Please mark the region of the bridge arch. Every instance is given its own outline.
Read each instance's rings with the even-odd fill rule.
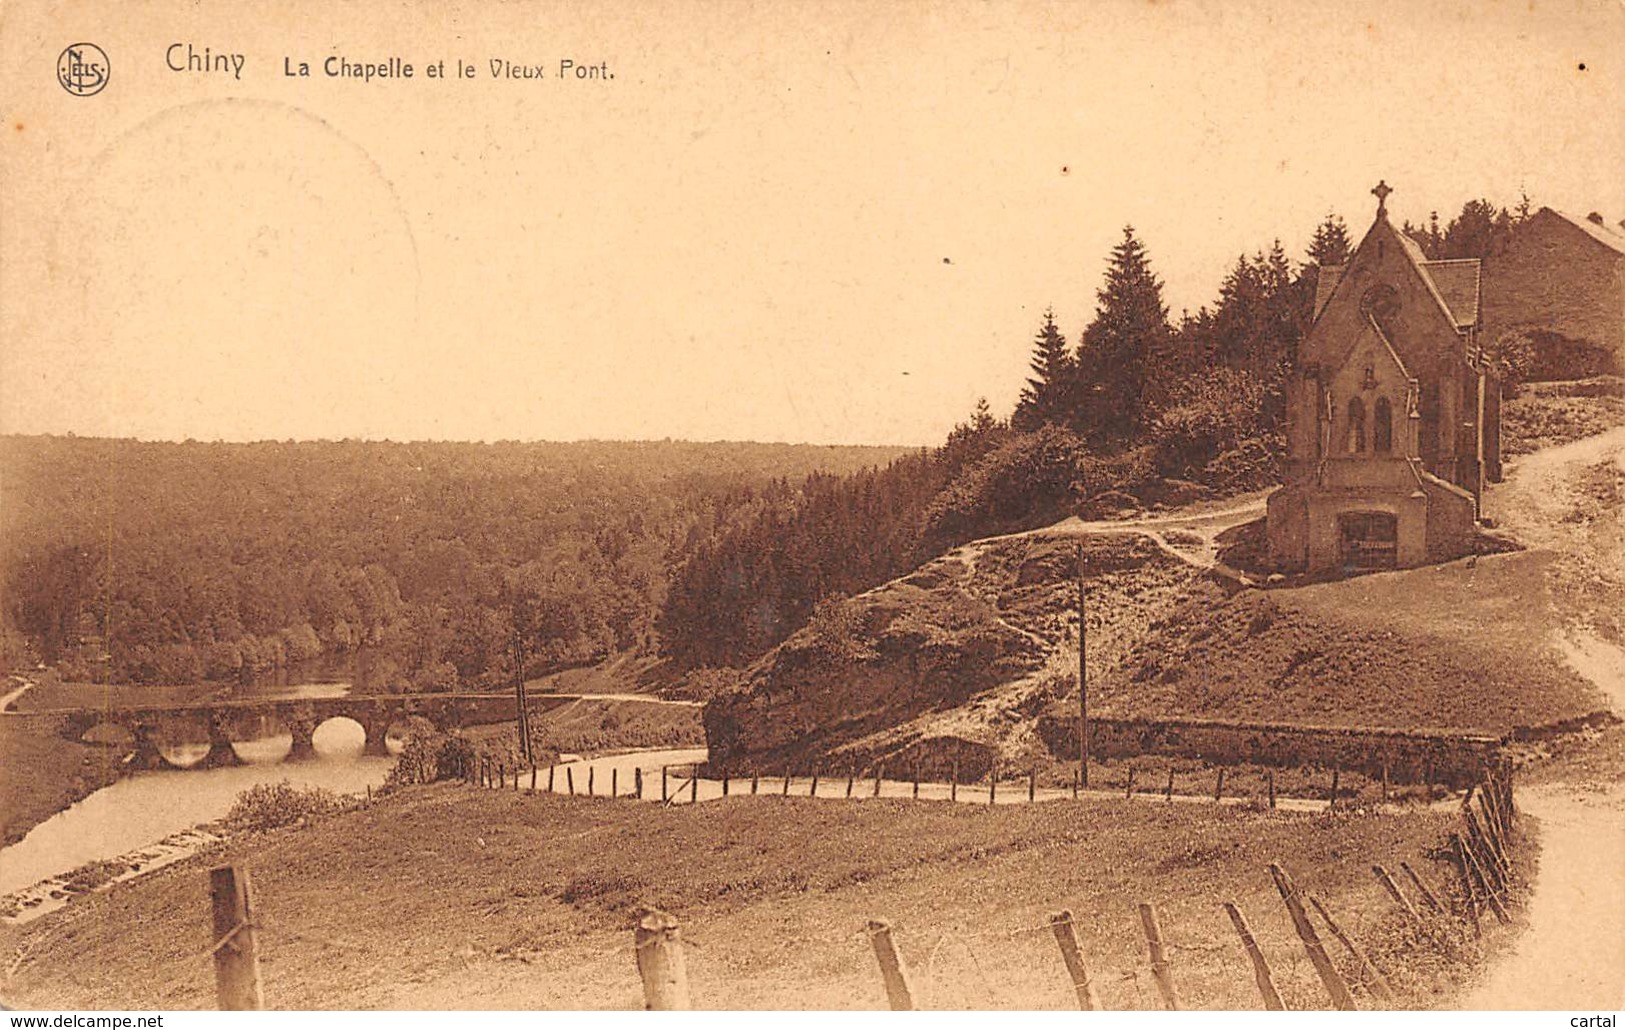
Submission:
[[[358,713],[340,712],[319,714],[313,722],[310,737],[312,750],[309,757],[324,757],[341,758],[354,757],[366,751],[367,728]]]

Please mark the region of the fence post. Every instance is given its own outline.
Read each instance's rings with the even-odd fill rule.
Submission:
[[[548,774],[547,789],[548,793],[553,793],[555,788],[555,779],[556,765],[550,764],[548,770]]]
[[[1274,773],[1273,769],[1267,769],[1266,774],[1268,793],[1268,807],[1273,810],[1277,807]]]
[[[1511,774],[1510,766],[1505,766],[1499,775],[1493,770],[1487,771],[1486,782],[1493,787],[1493,798],[1504,838],[1510,838],[1512,832],[1514,811]]]
[[[1028,780],[1029,792],[1029,802],[1035,801],[1036,793],[1036,772],[1035,768],[1030,768]]]
[[[1332,780],[1328,803],[1328,808],[1336,808],[1339,793],[1340,773],[1340,767],[1334,766],[1332,774]]]
[[[611,766],[611,788],[610,795],[612,798],[618,796],[618,767]]]
[[[1073,772],[1072,783],[1071,796],[1073,800],[1077,800],[1079,796],[1080,781],[1081,775],[1076,771]]]
[[[812,771],[811,784],[809,796],[816,797],[817,793],[820,769],[815,763]]]
[[[1214,801],[1218,802],[1222,799],[1225,770],[1222,766],[1218,769],[1214,794]]]
[[[996,791],[999,769],[998,765],[995,761],[990,772],[990,783],[989,806],[996,804]]]
[[[1381,767],[1381,801],[1386,804],[1390,798],[1390,770],[1388,761],[1384,760]]]
[[[1476,894],[1467,861],[1465,845],[1459,834],[1452,832],[1451,837],[1456,866],[1461,883],[1465,906],[1476,936],[1481,936],[1482,933]]]
[[[1174,769],[1170,766],[1168,773],[1165,791],[1165,801],[1171,801],[1173,791],[1175,775]]]
[[[753,769],[751,780],[751,795],[757,795],[759,787],[759,772]]]
[[[1371,994],[1387,1004],[1392,1004],[1394,996],[1384,976],[1362,951],[1342,930],[1317,897],[1310,896],[1310,902],[1327,926],[1354,959],[1361,978],[1366,984]]]
[[[691,774],[690,785],[690,803],[697,803],[698,799],[698,788],[699,778],[697,765],[693,765],[690,770]]]
[[[1504,836],[1500,829],[1493,801],[1481,790],[1479,797],[1480,810],[1483,816],[1483,824],[1491,847],[1504,872],[1510,873],[1510,857]]]
[[[1125,791],[1125,798],[1132,798],[1133,794],[1133,786],[1135,774],[1135,768],[1131,763],[1127,770],[1127,783]]]
[[[872,797],[879,797],[881,790],[883,771],[883,764],[877,763],[875,771],[873,790]]]
[[[1071,910],[1063,910],[1050,916],[1051,926],[1065,965],[1076,992],[1080,1009],[1087,1011],[1098,1011],[1100,1007],[1098,999],[1085,965],[1076,935]]]
[[[1413,921],[1420,926],[1422,922],[1420,914],[1412,903],[1403,893],[1388,871],[1381,864],[1374,864],[1371,869],[1379,882],[1389,894],[1407,913]]]
[[[1285,1006],[1273,981],[1273,977],[1268,962],[1258,945],[1243,914],[1237,905],[1227,901],[1223,906],[1241,940],[1254,972],[1255,980],[1267,1010],[1274,1011],[1285,1011]]]
[[[1441,914],[1444,910],[1438,898],[1408,862],[1401,861],[1400,866],[1432,911]]]
[[[869,920],[867,928],[876,957],[881,970],[890,1009],[896,1011],[914,1010],[913,994],[906,973],[892,937],[890,924],[883,920]]]
[[[689,1010],[689,1000],[684,957],[679,926],[675,918],[657,910],[647,910],[638,920],[634,933],[634,945],[637,968],[642,982],[646,1010]]]
[[[537,769],[533,761],[530,766],[530,778],[529,793],[535,794],[537,787]]]
[[[642,767],[634,767],[635,795],[638,800],[643,800],[644,790],[644,780]]]
[[[1464,841],[1462,851],[1466,858],[1467,865],[1483,889],[1486,903],[1499,922],[1506,924],[1512,922],[1504,907],[1498,898],[1495,889],[1484,872],[1471,845]]]
[[[1306,952],[1337,1008],[1341,1010],[1355,1010],[1356,1006],[1347,986],[1333,965],[1303,907],[1299,893],[1286,872],[1278,864],[1270,863],[1269,869]]]
[[[914,765],[913,774],[913,780],[912,797],[918,800],[920,785],[920,766],[917,760]]]
[[[213,949],[218,1005],[221,1010],[259,1010],[263,1008],[255,933],[252,918],[247,870],[234,865],[212,868],[210,876],[214,944]]]
[[[785,770],[782,792],[782,796],[788,796],[790,791],[791,775],[788,769]]]
[[[566,777],[568,793],[572,796],[575,794],[573,776],[573,767],[566,765]]]
[[[663,764],[661,767],[661,800],[664,804],[669,801],[668,788],[668,766]]]
[[[845,798],[851,799],[855,781],[855,768],[849,765],[849,773],[846,785]]]
[[[722,776],[722,797],[728,797],[730,793],[731,776],[729,772],[725,770]]]
[[[957,801],[957,789],[959,778],[959,763],[957,757],[952,762],[951,774],[950,801]]]
[[[1478,868],[1480,878],[1484,883],[1486,891],[1493,897],[1506,889],[1506,882],[1493,846],[1472,811],[1468,810],[1464,813],[1468,832],[1469,854],[1477,861],[1477,851],[1482,850],[1486,853],[1483,865]],[[1486,878],[1484,873],[1485,868],[1494,876]]]
[[[1168,1011],[1177,1011],[1181,1009],[1174,987],[1156,912],[1153,904],[1141,902],[1139,906],[1139,913],[1149,949],[1152,974],[1163,1000],[1164,1006]]]

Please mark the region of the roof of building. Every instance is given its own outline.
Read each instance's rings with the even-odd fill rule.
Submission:
[[[1618,253],[1625,254],[1625,236],[1604,225],[1599,225],[1585,218],[1573,216],[1549,207],[1544,207],[1540,210],[1547,212],[1571,224],[1594,239]]]
[[[1478,320],[1480,297],[1480,279],[1481,263],[1479,259],[1451,259],[1423,262],[1421,267],[1432,280],[1458,328],[1476,325]]]
[[[1314,304],[1314,316],[1318,317],[1341,279],[1345,269],[1342,265],[1322,266],[1318,271]]]
[[[1465,328],[1478,324],[1481,262],[1477,259],[1454,259],[1428,262],[1415,242],[1399,234],[1410,256],[1457,327]],[[1317,318],[1329,301],[1344,273],[1344,266],[1325,266],[1320,269],[1317,278],[1314,312]]]

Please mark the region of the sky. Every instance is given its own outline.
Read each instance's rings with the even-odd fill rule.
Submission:
[[[1042,310],[1051,305],[1070,340],[1090,319],[1106,258],[1128,223],[1145,242],[1173,314],[1211,302],[1236,256],[1280,240],[1295,260],[1326,213],[1340,212],[1357,238],[1371,221],[1376,180],[1390,182],[1395,219],[1447,218],[1472,196],[1625,217],[1625,7],[1618,3],[796,3],[293,3],[278,9],[137,3],[18,3],[0,10],[0,431],[175,439],[745,439],[825,443],[935,444],[985,396],[1001,415],[1014,406]],[[95,41],[113,66],[104,91],[71,96],[53,75],[64,46]],[[322,74],[326,58],[412,61],[414,78],[365,81]],[[174,45],[243,56],[242,72],[170,70]],[[491,59],[542,64],[548,79],[492,79]],[[612,71],[614,79],[557,78],[561,59]]]

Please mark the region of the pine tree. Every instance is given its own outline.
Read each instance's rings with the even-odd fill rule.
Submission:
[[[1504,210],[1498,210],[1488,199],[1469,200],[1463,207],[1459,215],[1449,223],[1442,238],[1441,256],[1447,258],[1485,258],[1505,244],[1510,233],[1511,215]]]
[[[1035,430],[1047,423],[1063,424],[1072,416],[1071,405],[1076,368],[1065,339],[1055,323],[1052,309],[1045,309],[1043,323],[1036,337],[1030,368],[1033,374],[1027,381],[1011,420],[1013,428],[1025,432]]]
[[[1113,250],[1104,287],[1097,292],[1097,314],[1085,331],[1079,357],[1080,381],[1083,391],[1080,407],[1080,428],[1092,442],[1120,442],[1134,438],[1152,418],[1152,401],[1166,384],[1151,358],[1166,351],[1171,334],[1159,281],[1152,272],[1145,247],[1135,236],[1132,226],[1125,226],[1123,239]]]
[[[1318,268],[1343,265],[1348,260],[1352,247],[1345,223],[1341,216],[1329,212],[1316,229],[1308,249],[1308,260]]]

